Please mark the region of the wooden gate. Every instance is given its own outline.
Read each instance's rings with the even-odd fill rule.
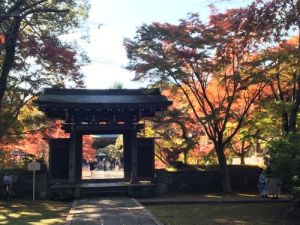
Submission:
[[[137,155],[138,161],[137,159],[138,165],[137,163],[138,169],[138,176],[139,180],[148,180],[152,181],[154,177],[155,173],[154,151],[154,139],[152,138],[138,138],[137,141]]]
[[[49,140],[49,175],[51,179],[68,179],[69,175],[69,139],[67,138],[61,138],[59,139],[53,139]]]

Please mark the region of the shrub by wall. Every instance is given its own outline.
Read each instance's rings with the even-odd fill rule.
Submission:
[[[257,186],[259,174],[260,172],[260,167],[256,166],[238,165],[230,165],[229,167],[231,183],[233,191],[246,192],[258,192]]]
[[[201,193],[218,192],[222,192],[221,177],[219,169],[215,165],[210,167],[205,169],[206,170],[188,169],[173,171],[169,171],[162,169],[156,170],[156,180],[158,187],[158,193],[173,192],[197,192]],[[237,192],[257,192],[257,181],[259,174],[259,167],[253,166],[231,165],[229,167],[232,189]]]

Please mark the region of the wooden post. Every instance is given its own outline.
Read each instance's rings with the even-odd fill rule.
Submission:
[[[134,129],[130,132],[131,152],[131,183],[134,184],[138,183],[138,179],[137,156],[137,134],[135,129]]]
[[[124,166],[123,164],[124,172],[124,177],[126,181],[130,181],[131,179],[131,149],[130,142],[131,137],[130,132],[127,131],[123,133],[123,160]]]
[[[73,125],[72,127],[73,129],[71,130],[70,135],[69,155],[69,182],[75,182],[76,180],[76,132]]]
[[[35,188],[36,184],[35,186],[36,181],[35,174],[36,171],[40,170],[40,166],[41,167],[39,162],[36,162],[35,160],[33,161],[32,162],[28,164],[28,169],[29,171],[33,171],[33,193],[32,200],[35,201]]]
[[[31,200],[35,201],[35,169],[33,172],[33,197],[32,195],[33,199]]]
[[[83,141],[82,143],[83,138],[82,134],[77,132],[76,135],[76,165],[75,163],[76,171],[76,181],[80,181],[82,178],[82,151],[83,145],[82,147]]]

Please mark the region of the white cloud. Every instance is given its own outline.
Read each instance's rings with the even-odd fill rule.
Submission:
[[[126,88],[137,88],[142,87],[142,84],[138,82],[134,82],[130,80],[134,77],[134,74],[121,67],[116,67],[115,65],[105,64],[93,63],[88,66],[84,67],[83,70],[85,74],[89,74],[86,77],[86,82],[87,88],[98,89],[102,89],[109,88],[116,82],[122,83],[125,89]]]
[[[209,11],[207,5],[215,1],[197,0],[178,1],[176,0],[155,0],[151,1],[137,0],[113,0],[107,1],[91,0],[90,23],[90,43],[86,43],[81,46],[85,49],[92,62],[82,69],[86,76],[86,82],[87,88],[109,88],[117,81],[122,83],[127,88],[137,88],[143,85],[140,83],[130,81],[135,75],[124,68],[128,62],[125,49],[122,43],[124,37],[132,38],[138,26],[142,25],[142,23],[150,23],[154,21],[177,23],[180,18],[184,18],[188,12],[199,12],[203,19],[207,18]],[[238,6],[229,1],[227,5],[220,1],[214,3],[220,3],[221,8],[225,8]],[[240,1],[245,5],[249,0]],[[99,24],[103,24],[103,26],[98,27]]]
[[[114,24],[103,25],[100,29],[92,29],[90,35],[90,44],[87,43],[83,46],[89,56],[91,60],[91,64],[84,67],[83,71],[86,75],[86,82],[87,88],[95,88],[93,89],[102,88],[108,88],[112,86],[115,81],[120,82],[127,88],[138,88],[141,86],[139,83],[131,81],[134,76],[135,75],[124,68],[128,62],[125,49],[123,45],[123,38],[119,28]]]

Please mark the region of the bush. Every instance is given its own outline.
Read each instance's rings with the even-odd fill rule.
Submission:
[[[268,171],[272,174],[278,177],[282,180],[283,184],[290,190],[293,197],[293,207],[289,210],[292,217],[298,214],[300,206],[300,135],[293,134],[271,142],[270,141],[267,154],[266,161],[268,167]]]
[[[70,201],[74,199],[74,194],[73,190],[69,189],[54,189],[50,191],[50,196],[48,197],[52,200],[57,201]]]
[[[173,161],[175,162],[171,162],[170,165],[173,168],[177,170],[196,170],[198,169],[194,166],[187,164],[184,163],[180,161]]]
[[[290,189],[291,191],[294,186],[294,182],[293,177],[300,177],[300,136],[293,134],[294,135],[289,135],[278,140],[271,141],[268,146],[267,152],[265,160],[268,168],[268,172],[277,177],[280,178],[284,185]]]
[[[294,184],[293,188],[292,193],[293,198],[295,207],[298,207],[299,209],[300,205],[300,177],[298,176],[294,176],[293,179],[294,183],[292,184]]]
[[[214,166],[204,167],[199,168],[193,166],[189,169],[185,167],[174,171],[169,171],[162,169],[156,170],[156,181],[163,191],[160,192],[200,192],[204,193],[213,192],[222,192],[221,175],[218,166]],[[257,181],[259,174],[259,167],[254,166],[236,165],[230,165],[229,169],[231,181],[233,191],[252,192],[257,192]]]

